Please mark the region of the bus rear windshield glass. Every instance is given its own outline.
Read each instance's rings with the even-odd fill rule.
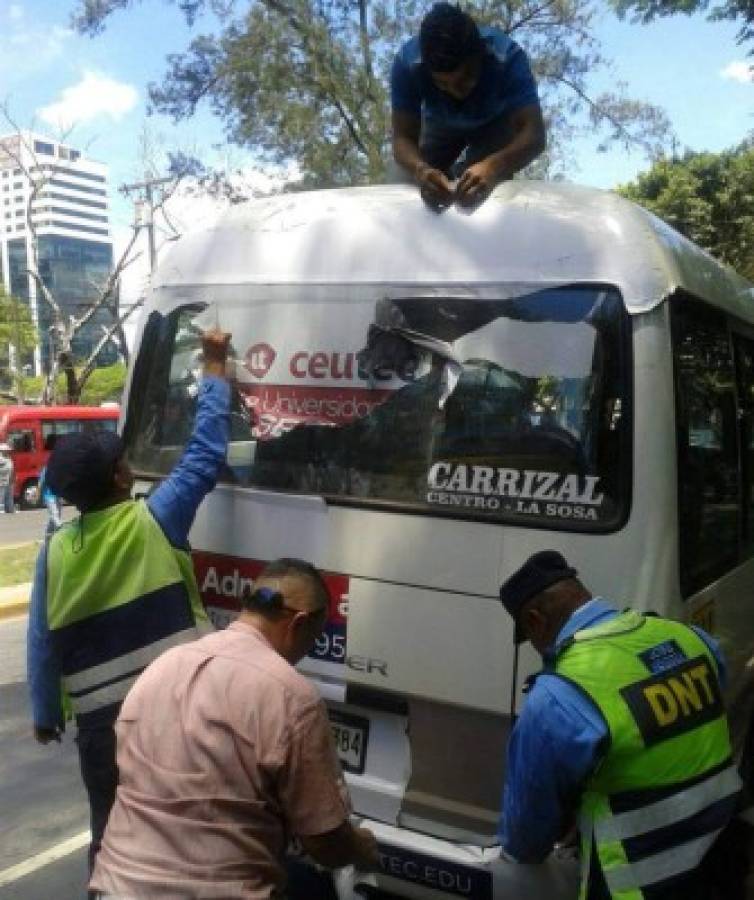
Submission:
[[[242,302],[222,306],[223,327],[232,331],[235,356],[231,442],[223,479],[244,486],[279,491],[322,495],[332,501],[386,504],[442,514],[459,515],[550,527],[607,530],[621,523],[627,498],[628,372],[625,341],[627,316],[616,290],[591,286],[549,289],[508,300],[424,297],[358,302]],[[131,404],[126,432],[132,464],[142,474],[165,475],[177,460],[192,427],[200,370],[198,307],[182,307],[165,318],[156,316],[147,329],[133,382],[141,397]]]

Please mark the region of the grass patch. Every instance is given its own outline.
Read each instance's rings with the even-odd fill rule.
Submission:
[[[39,543],[32,542],[18,547],[0,550],[0,588],[28,582],[32,580],[34,567],[39,549]]]

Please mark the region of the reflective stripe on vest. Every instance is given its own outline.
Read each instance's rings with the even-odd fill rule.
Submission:
[[[60,664],[63,685],[80,724],[93,724],[114,714],[139,672],[167,648],[200,637],[200,626],[208,621],[200,600],[189,553],[172,546],[144,501],[129,501],[88,514],[57,531],[48,549],[47,612],[50,633]]]
[[[611,817],[597,821],[594,825],[594,833],[598,842],[613,841],[622,841],[651,831],[676,825],[679,821],[690,817],[700,812],[717,801],[738,793],[741,789],[741,779],[734,767],[729,767],[701,782],[668,797],[637,809],[615,814]]]
[[[641,900],[642,888],[695,869],[732,813],[741,787],[739,776],[730,763],[731,749],[714,658],[704,642],[689,627],[629,611],[599,626],[581,631],[559,652],[554,671],[583,690],[603,714],[611,739],[603,759],[585,787],[580,814],[583,861],[581,897],[586,896],[593,838],[596,855],[612,898]]]
[[[618,866],[604,872],[607,885],[613,896],[661,882],[694,869],[711,847],[721,830],[720,829],[694,840],[638,861]]]
[[[173,634],[165,638],[104,663],[63,678],[63,685],[69,695],[74,713],[78,715],[90,712],[100,707],[107,706],[120,701],[124,698],[140,671],[161,654],[172,647],[196,639],[199,635],[197,628],[193,627]]]

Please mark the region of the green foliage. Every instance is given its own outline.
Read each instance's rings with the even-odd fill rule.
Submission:
[[[0,280],[0,385],[11,394],[18,395],[21,388],[21,371],[24,363],[37,344],[37,332],[32,319],[29,307],[19,300],[7,294]]]
[[[723,0],[711,6],[709,0],[610,0],[611,4],[621,19],[630,14],[633,21],[645,24],[657,18],[681,13],[688,15],[706,11],[710,20],[731,20],[740,22],[738,37],[739,43],[754,42],[754,2],[750,0]],[[750,55],[754,55],[754,48],[750,50]]]
[[[233,0],[177,0],[189,19],[211,8],[220,24],[215,33],[197,36],[185,52],[169,55],[167,72],[161,84],[150,85],[151,108],[180,120],[191,116],[200,102],[206,101],[224,122],[230,141],[252,148],[267,161],[294,165],[301,173],[303,186],[327,186],[375,182],[383,177],[390,152],[389,72],[394,54],[401,42],[416,32],[427,3],[416,0]],[[589,0],[488,0],[471,8],[479,22],[496,24],[519,41],[528,53],[538,80],[549,133],[548,156],[537,165],[538,174],[558,175],[562,171],[569,141],[580,132],[594,134],[600,150],[617,141],[625,146],[640,145],[653,156],[671,139],[667,117],[656,107],[625,98],[622,86],[594,97],[588,91],[591,76],[609,68],[592,33],[592,10]],[[97,34],[112,13],[131,6],[131,0],[79,0],[75,24],[82,33]]]
[[[7,294],[0,281],[0,347],[4,349],[10,344],[14,346],[17,353],[24,355],[35,348],[37,341],[37,333],[31,315],[29,307],[21,301]]]
[[[619,187],[619,193],[655,213],[683,234],[750,279],[754,280],[754,206],[751,199],[754,195],[754,141],[747,141],[737,148],[717,154],[689,152],[679,159],[659,161],[633,182]]]
[[[120,402],[125,382],[127,369],[123,363],[117,363],[110,366],[95,369],[86,381],[81,393],[80,404],[85,405],[97,405],[109,401]]]
[[[104,402],[120,402],[122,395],[126,377],[127,369],[123,363],[117,363],[110,366],[95,369],[84,384],[79,400],[80,405],[97,406]],[[22,378],[23,395],[27,401],[40,402],[45,382],[45,376],[34,376]],[[55,396],[62,399],[66,396],[66,381],[65,376],[62,372],[57,378]]]

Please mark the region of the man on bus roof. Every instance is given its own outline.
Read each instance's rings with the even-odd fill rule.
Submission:
[[[438,212],[457,201],[461,206],[474,207],[482,203],[497,184],[512,177],[543,152],[547,140],[535,82],[525,51],[498,28],[478,25],[461,7],[443,1],[434,5],[421,23],[420,33],[404,43],[394,60],[391,75],[393,150],[395,160],[419,184],[423,199]]]
[[[531,683],[524,709],[514,727],[509,744],[500,839],[504,855],[522,863],[539,863],[577,824],[581,835],[582,899],[743,900],[744,878],[728,827],[741,798],[741,780],[733,763],[728,724],[720,692],[726,668],[716,642],[700,629],[630,610],[620,613],[603,599],[592,596],[560,553],[548,549],[534,554],[500,588],[500,599],[515,622],[515,642],[530,641],[543,658],[544,668]]]
[[[119,436],[105,431],[67,435],[57,440],[47,465],[46,482],[56,495],[76,505],[81,516],[58,529],[39,554],[32,591],[28,631],[28,671],[35,738],[42,744],[60,740],[65,725],[60,690],[64,691],[78,726],[77,744],[83,781],[87,791],[91,817],[90,869],[93,865],[115,795],[118,778],[114,725],[122,702],[139,671],[171,646],[196,639],[210,625],[200,599],[188,547],[188,535],[201,500],[212,490],[226,457],[230,417],[230,387],[224,375],[230,335],[212,330],[203,336],[204,376],[199,393],[194,430],[178,464],[147,500],[131,500],[133,477]]]

